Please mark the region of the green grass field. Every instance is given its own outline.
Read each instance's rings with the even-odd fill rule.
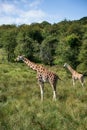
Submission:
[[[64,81],[59,81],[57,85],[57,100],[56,102],[52,100],[52,90],[49,84],[45,84],[44,100],[42,103],[40,100],[40,91],[36,78],[36,72],[28,68],[25,64],[17,63],[1,63],[0,66],[0,130],[87,130],[87,78],[85,78],[85,85],[83,89],[79,82],[76,82],[76,86],[72,86],[72,82],[70,77],[69,79],[67,76],[66,70],[65,70],[61,67],[55,66],[50,68],[52,71],[57,73]]]

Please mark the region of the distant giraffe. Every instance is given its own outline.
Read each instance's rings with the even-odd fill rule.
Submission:
[[[52,88],[53,92],[53,100],[56,100],[56,86],[58,79],[60,79],[57,75],[52,72],[51,72],[44,67],[43,65],[39,65],[33,62],[32,62],[28,59],[23,56],[18,56],[16,59],[16,61],[20,61],[21,60],[26,64],[32,69],[36,71],[37,73],[37,77],[40,88],[41,95],[41,99],[43,102],[44,88],[44,82],[49,82]]]
[[[72,75],[73,85],[75,85],[75,80],[79,80],[82,86],[84,85],[84,75],[75,71],[69,64],[65,63],[64,66],[65,67],[70,71]]]

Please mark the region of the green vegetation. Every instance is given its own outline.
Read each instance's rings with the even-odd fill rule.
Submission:
[[[4,25],[0,26],[0,130],[86,130],[87,128],[87,78],[85,78],[85,84],[84,89],[81,85],[77,80],[75,87],[72,84],[71,76],[63,67],[64,62],[70,63],[72,66],[81,72],[87,72],[87,17],[86,17],[76,21],[70,21],[64,20],[59,23],[51,25],[51,24],[45,21],[40,24],[36,23],[29,25],[23,25],[19,26],[13,25]],[[59,75],[59,76],[63,81],[58,80],[57,89],[57,100],[56,102],[52,100],[52,89],[49,84],[45,84],[44,95],[44,100],[42,103],[40,100],[40,90],[37,81],[36,76],[36,72],[32,70],[23,63],[14,62],[15,57],[19,54],[25,54],[27,58],[37,63],[46,64],[47,68]]]
[[[85,17],[79,20],[73,21],[64,20],[59,23],[51,24],[45,21],[44,21],[41,23],[34,23],[29,25],[25,25],[27,24],[17,26],[15,25],[1,25],[0,28],[0,48],[6,49],[5,50],[7,54],[7,59],[9,62],[13,62],[15,57],[21,54],[24,54],[26,57],[35,62],[38,62],[43,64],[52,65],[60,65],[65,63],[63,62],[67,62],[73,66],[74,68],[79,70],[79,68],[81,72],[87,72],[87,68],[86,70],[87,64],[87,17]]]
[[[57,100],[56,102],[52,101],[52,90],[49,84],[45,84],[45,87],[44,100],[42,103],[40,100],[40,91],[36,78],[36,74],[33,70],[29,69],[26,65],[18,63],[8,63],[4,64],[0,64],[0,130],[56,130],[74,130],[72,129],[79,130],[86,130],[87,128],[87,87],[82,88],[82,87],[79,82],[77,82],[75,87],[72,86],[71,78],[67,77],[66,71],[62,68],[58,66],[51,67],[50,69],[58,74],[64,81],[59,81],[57,85]],[[85,83],[86,85],[87,83],[87,79]]]

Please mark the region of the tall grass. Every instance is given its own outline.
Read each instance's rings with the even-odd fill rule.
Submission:
[[[85,83],[85,87],[83,89],[79,82],[76,83],[76,86],[73,87],[72,84],[71,79],[67,77],[67,75],[66,71],[62,69],[63,68],[57,66],[55,67],[51,67],[50,69],[58,74],[63,80],[64,81],[58,81],[57,88],[57,100],[55,103],[52,99],[52,90],[49,84],[45,84],[45,87],[44,100],[42,103],[40,100],[40,91],[36,78],[36,74],[33,70],[29,69],[26,65],[18,63],[11,64],[6,63],[4,64],[0,64],[0,130],[86,130],[87,128],[87,88],[86,83],[87,85],[87,78]]]

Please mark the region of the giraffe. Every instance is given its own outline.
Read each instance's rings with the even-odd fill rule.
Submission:
[[[65,63],[64,66],[65,67],[71,72],[72,76],[73,85],[75,85],[75,80],[79,80],[82,86],[84,85],[84,75],[75,71],[69,64]]]
[[[41,101],[43,101],[44,93],[44,83],[46,82],[50,83],[51,86],[53,91],[53,100],[57,101],[56,100],[56,87],[58,79],[62,80],[59,78],[59,76],[52,72],[48,70],[42,65],[37,64],[33,62],[32,62],[24,56],[18,56],[16,59],[16,61],[20,61],[21,60],[33,70],[35,70],[37,73],[37,77],[40,88],[41,97]]]

